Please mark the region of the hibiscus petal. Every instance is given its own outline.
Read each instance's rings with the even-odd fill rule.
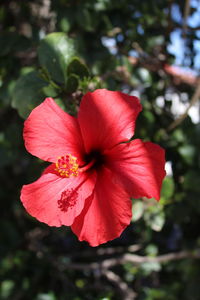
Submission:
[[[144,197],[151,198],[153,197],[158,200],[160,199],[160,192],[163,179],[165,177],[166,173],[164,168],[165,164],[165,151],[159,146],[153,143],[149,142],[142,142],[139,138],[128,143],[121,144],[108,151],[106,158],[107,166],[114,172],[115,172],[119,179],[132,197],[137,198]]]
[[[77,217],[81,212],[85,204],[86,199],[93,193],[93,191],[96,179],[96,172],[79,173],[78,177],[65,178],[58,176],[54,170],[55,165],[53,164],[46,169],[38,180],[30,184],[23,186],[21,193],[21,200],[25,208],[30,215],[34,217],[40,221],[45,223],[51,226],[58,226],[65,225],[70,226],[73,222],[75,217]]]
[[[27,150],[32,154],[46,161],[55,162],[58,156],[69,154],[77,157],[80,161],[82,160],[81,156],[80,156],[83,150],[83,144],[81,135],[78,123],[76,119],[63,111],[54,101],[52,98],[46,98],[46,100],[41,104],[34,109],[33,110],[25,122],[24,127],[24,134],[25,146]]]
[[[97,246],[108,241],[113,239],[119,237],[122,232],[127,226],[130,222],[132,214],[131,210],[132,204],[129,196],[124,190],[120,184],[116,181],[111,171],[103,167],[98,173],[96,184],[94,190],[94,194],[90,198],[87,203],[82,212],[75,220],[72,226],[72,229],[79,239],[81,241],[85,240],[92,246]]]
[[[131,96],[118,92],[109,91],[105,89],[100,89],[91,93],[87,93],[83,98],[80,105],[80,109],[78,115],[78,119],[80,126],[86,150],[88,153],[93,150],[102,150],[110,148],[115,145],[123,141],[129,140],[134,134],[135,122],[138,114],[142,108],[139,102],[138,98]]]

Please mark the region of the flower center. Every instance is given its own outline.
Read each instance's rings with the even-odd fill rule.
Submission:
[[[100,168],[105,162],[105,158],[103,154],[99,151],[98,150],[94,150],[92,151],[88,154],[85,155],[86,166],[88,166],[92,167],[96,169]]]
[[[74,176],[78,176],[78,168],[79,166],[77,162],[77,158],[71,155],[72,154],[66,154],[68,155],[58,157],[56,164],[56,166],[55,170],[59,173],[60,176],[70,178],[68,177]]]

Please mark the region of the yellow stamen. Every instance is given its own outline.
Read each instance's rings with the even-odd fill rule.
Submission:
[[[76,176],[74,177],[78,176],[78,170],[79,166],[77,162],[77,158],[71,155],[72,154],[68,154],[63,156],[58,157],[57,161],[55,165],[56,166],[55,171],[57,171],[58,172],[60,176],[70,178],[68,177]]]

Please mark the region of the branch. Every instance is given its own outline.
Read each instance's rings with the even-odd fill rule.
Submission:
[[[196,86],[198,79],[197,75],[196,77],[192,72],[185,72],[185,70],[180,67],[178,67],[171,65],[165,64],[157,58],[148,56],[146,57],[138,57],[140,58],[128,56],[130,57],[128,57],[129,62],[133,65],[139,65],[147,69],[152,72],[158,72],[162,70],[163,71],[167,74],[172,76],[174,80],[175,84],[179,84],[183,82],[191,86]]]
[[[187,116],[190,109],[199,99],[200,97],[200,80],[199,78],[198,83],[196,89],[192,97],[189,105],[185,111],[181,116],[171,123],[169,127],[168,126],[167,131],[171,131],[172,130],[176,127],[181,123],[182,123]]]
[[[116,287],[119,292],[120,296],[120,299],[127,300],[132,300],[136,299],[136,293],[131,290],[125,282],[117,275],[113,272],[109,270],[102,270],[102,275],[104,275],[107,279],[109,281]]]
[[[84,272],[87,271],[93,272],[94,276],[98,275],[99,276],[103,276],[114,285],[115,285],[120,295],[120,298],[126,300],[132,300],[136,299],[136,293],[131,289],[129,287],[117,274],[109,269],[118,265],[127,263],[131,263],[135,265],[139,265],[145,263],[164,263],[172,261],[177,261],[183,259],[200,259],[200,249],[193,251],[183,251],[175,253],[171,253],[162,255],[156,257],[142,256],[137,255],[128,253],[120,256],[116,258],[112,258],[101,260],[103,261],[88,263],[65,263],[58,261],[60,260],[55,261],[55,259],[51,259],[54,265],[61,273],[66,270],[79,270]]]
[[[158,256],[157,257],[143,256],[132,254],[125,254],[121,256],[114,258],[105,259],[105,260],[99,262],[85,263],[87,264],[81,263],[67,263],[61,266],[65,269],[67,268],[77,270],[98,270],[96,269],[103,270],[107,270],[110,268],[120,264],[128,263],[132,263],[136,265],[139,265],[145,263],[163,263],[184,259],[200,259],[200,249],[198,249],[194,251],[183,251],[175,253],[171,253]]]
[[[186,71],[180,67],[165,64],[163,67],[163,70],[169,75],[173,76],[174,82],[175,84],[179,84],[182,82],[186,83],[187,84],[192,86],[196,86],[198,82],[198,77],[194,75],[195,74],[191,71]]]
[[[174,30],[178,28],[181,29],[183,29],[183,25],[178,23],[179,22],[177,22],[173,20],[172,28],[170,29]],[[187,24],[187,31],[191,32],[192,30],[192,32],[198,30],[200,30],[200,26],[196,26],[192,27]]]
[[[107,259],[102,262],[102,267],[107,269],[117,265],[120,264],[128,263],[132,263],[136,265],[139,265],[145,263],[150,263],[154,262],[161,263],[165,263],[171,261],[178,260],[186,258],[200,259],[200,249],[196,251],[183,251],[176,253],[171,253],[155,257],[145,256],[141,256],[133,254],[125,254],[122,256],[117,258]]]
[[[124,261],[127,262],[131,262],[136,264],[140,264],[144,263],[149,262],[166,263],[167,262],[190,258],[195,259],[200,259],[200,249],[193,251],[183,251],[175,253],[171,253],[162,255],[156,257],[140,256],[132,254],[125,254]]]
[[[97,251],[97,254],[100,255],[106,255],[104,254],[109,255],[114,254],[122,252],[136,252],[141,249],[141,245],[135,244],[136,245],[131,245],[127,247],[120,246],[116,247],[99,248]]]
[[[187,20],[190,13],[190,0],[186,0],[185,3],[184,13],[183,24],[183,34],[184,38],[186,36],[187,26]]]

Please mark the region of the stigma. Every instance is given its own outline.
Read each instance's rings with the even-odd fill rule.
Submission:
[[[61,211],[66,212],[70,209],[71,209],[76,205],[78,198],[78,194],[77,190],[70,189],[68,190],[64,190],[66,191],[62,192],[61,197],[57,202],[58,203],[58,207]]]
[[[78,175],[78,170],[79,166],[77,162],[77,158],[71,155],[72,154],[68,154],[63,156],[58,157],[57,161],[55,165],[56,166],[55,171],[57,171],[58,172],[60,176],[69,178],[70,177],[74,176],[77,177]]]

